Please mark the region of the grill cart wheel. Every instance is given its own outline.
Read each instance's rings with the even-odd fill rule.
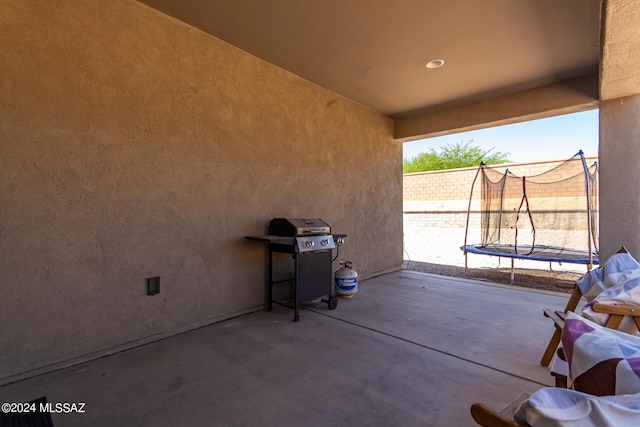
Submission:
[[[332,296],[328,299],[327,304],[329,309],[332,310],[336,309],[338,304],[338,300],[337,297]]]

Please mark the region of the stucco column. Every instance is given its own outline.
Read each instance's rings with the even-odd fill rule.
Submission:
[[[600,169],[600,259],[605,260],[624,245],[636,259],[640,259],[640,95],[615,99],[602,102],[600,108],[600,145],[599,149]]]

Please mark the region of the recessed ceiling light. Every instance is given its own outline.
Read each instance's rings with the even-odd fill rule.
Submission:
[[[430,61],[426,64],[426,68],[431,69],[433,69],[441,67],[444,65],[444,60],[442,59],[435,59]]]

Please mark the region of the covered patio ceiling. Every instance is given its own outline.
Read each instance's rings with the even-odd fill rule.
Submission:
[[[265,1],[245,0],[223,1],[193,0],[139,0],[146,4],[312,82],[383,114],[396,118],[412,116],[426,112],[479,101],[573,79],[594,76],[590,83],[597,95],[600,49],[599,44],[601,0],[548,0],[528,1],[494,0],[479,2],[475,0],[456,0],[444,2],[431,2],[422,0],[372,1],[277,0]],[[444,61],[443,67],[430,69],[425,65],[436,58]]]

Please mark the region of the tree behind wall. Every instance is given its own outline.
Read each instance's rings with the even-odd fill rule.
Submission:
[[[472,145],[473,140],[447,145],[440,147],[441,152],[436,152],[433,148],[429,152],[421,153],[414,157],[403,161],[403,173],[408,173],[429,171],[462,168],[478,166],[482,161],[486,164],[499,164],[509,162],[508,157],[509,153],[496,152],[491,154],[492,148],[488,150],[484,150],[478,146]]]

